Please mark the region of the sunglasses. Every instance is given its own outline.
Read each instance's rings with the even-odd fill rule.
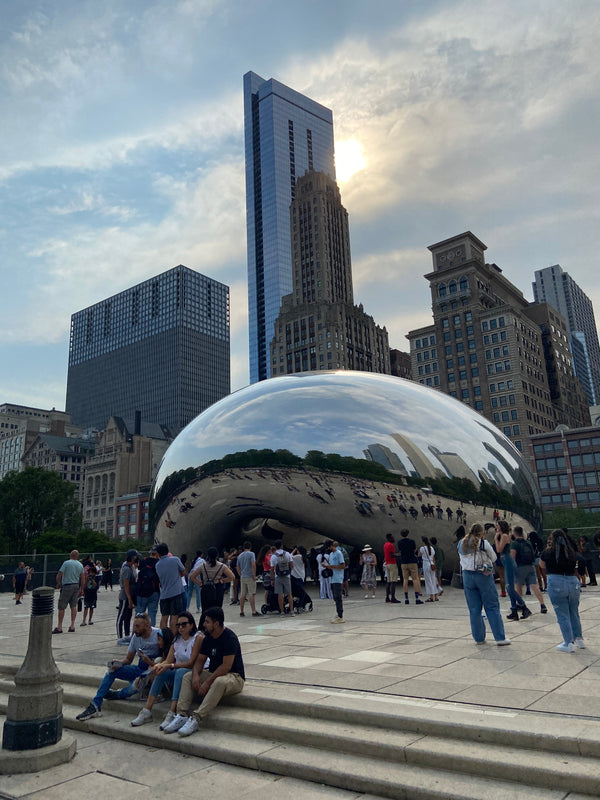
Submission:
[[[189,621],[185,621],[187,622],[178,622],[176,623],[176,627],[180,627],[187,626],[191,624]]]

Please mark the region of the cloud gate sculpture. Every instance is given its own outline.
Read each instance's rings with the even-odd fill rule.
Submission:
[[[436,536],[447,555],[446,572],[455,566],[455,531],[460,523],[491,522],[495,513],[527,528],[540,528],[540,492],[520,452],[492,423],[462,403],[435,390],[395,377],[362,372],[341,371],[296,374],[263,381],[231,394],[202,413],[181,432],[165,454],[152,489],[151,504],[152,530],[156,541],[166,541],[173,552],[190,554],[214,544],[220,551],[249,539],[255,547],[282,537],[285,545],[317,546],[327,538],[335,538],[346,546],[354,560],[366,542],[380,553],[387,532],[397,537],[405,526],[419,545],[421,535]]]

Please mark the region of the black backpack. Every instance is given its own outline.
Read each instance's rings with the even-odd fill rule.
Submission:
[[[535,554],[534,549],[532,545],[529,541],[525,540],[520,540],[519,549],[518,556],[519,554],[519,566],[528,566],[534,564],[535,560]]]
[[[148,558],[143,560],[139,570],[138,577],[136,583],[136,594],[140,597],[149,597],[153,594],[159,591],[159,580],[157,575],[155,566],[156,562],[154,559]]]

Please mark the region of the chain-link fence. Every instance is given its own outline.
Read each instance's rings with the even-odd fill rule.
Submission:
[[[0,576],[4,576],[0,583],[0,592],[13,592],[13,575],[21,562],[30,570],[26,587],[27,592],[44,585],[55,586],[56,582],[56,575],[64,561],[70,558],[70,553],[51,554],[33,554],[0,555]],[[118,585],[119,572],[122,563],[125,559],[124,552],[93,553],[80,554],[82,559],[90,555],[94,563],[101,562],[103,569],[102,581],[105,586]],[[146,556],[147,552],[139,550],[140,554]]]

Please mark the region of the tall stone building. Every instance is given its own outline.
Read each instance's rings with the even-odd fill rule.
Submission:
[[[289,209],[292,259],[292,292],[283,297],[280,313],[275,322],[270,351],[271,375],[326,369],[348,369],[390,374],[390,364],[387,329],[379,327],[360,305],[354,306],[353,295],[348,216],[335,181],[325,173],[310,171],[297,180],[294,199]]]
[[[421,383],[434,387],[470,405],[496,424],[518,449],[528,454],[530,436],[554,430],[558,417],[572,420],[571,425],[578,419],[577,403],[568,401],[567,389],[569,365],[561,359],[562,351],[555,352],[565,370],[563,384],[558,392],[561,398],[560,411],[555,408],[548,378],[540,313],[524,297],[521,291],[503,276],[499,266],[485,262],[484,254],[487,246],[469,231],[430,246],[434,269],[424,277],[430,282],[434,325],[409,332],[413,378]]]

